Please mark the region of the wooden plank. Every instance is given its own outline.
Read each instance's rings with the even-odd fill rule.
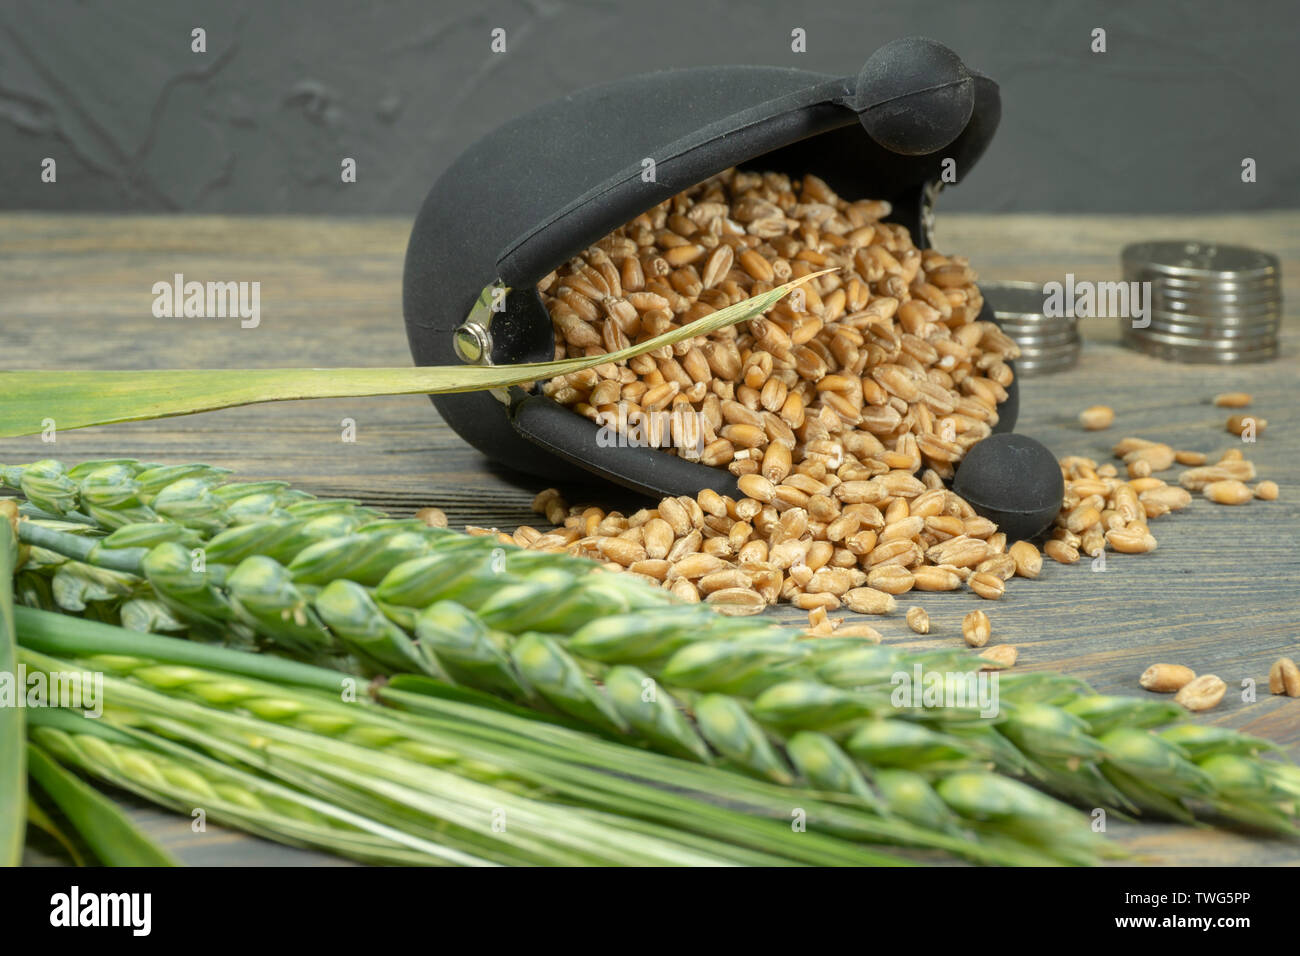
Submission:
[[[1288,304],[1282,358],[1270,364],[1222,368],[1168,364],[1118,348],[1113,320],[1086,320],[1083,360],[1073,371],[1023,381],[1019,430],[1041,439],[1056,453],[1106,457],[1110,443],[1133,434],[1212,454],[1238,444],[1209,400],[1217,391],[1249,390],[1270,427],[1245,454],[1282,486],[1282,500],[1228,509],[1197,500],[1186,512],[1154,522],[1160,550],[1147,556],[1109,555],[1105,572],[1048,562],[1039,581],[1014,580],[1001,603],[982,603],[970,593],[908,596],[930,612],[934,630],[923,640],[906,629],[901,615],[874,621],[888,641],[918,646],[954,646],[963,614],[977,606],[991,614],[996,641],[1017,644],[1024,668],[1060,668],[1106,692],[1138,694],[1137,675],[1158,659],[1221,675],[1231,688],[1221,707],[1200,719],[1268,736],[1300,756],[1300,702],[1267,694],[1266,669],[1281,653],[1300,657],[1300,557],[1300,497],[1288,484],[1300,457],[1300,435],[1288,420],[1300,397],[1296,308]],[[409,362],[400,310],[401,271],[409,223],[403,220],[186,217],[115,217],[0,214],[1,367],[14,368],[229,367],[403,365]],[[513,528],[537,520],[527,506],[539,484],[487,461],[459,440],[422,397],[286,403],[59,434],[53,447],[33,438],[0,441],[0,461],[56,456],[67,461],[123,455],[170,461],[197,459],[223,465],[248,478],[281,477],[319,494],[356,496],[400,515],[430,503],[446,509],[453,523]],[[1300,302],[1300,212],[1240,216],[1169,218],[941,216],[939,247],[967,253],[985,278],[1114,279],[1121,245],[1145,237],[1192,237],[1253,244],[1281,256],[1288,303]],[[1255,836],[1142,823],[1114,827],[1122,842],[1157,861],[1180,864],[1300,862],[1297,845]],[[246,331],[233,320],[156,319],[151,313],[152,285],[179,272],[191,279],[262,282],[262,324]],[[222,851],[170,829],[174,817],[136,808],[151,829],[162,828],[191,861],[262,861],[265,844],[239,835]],[[1079,410],[1097,402],[1115,407],[1118,421],[1108,432],[1084,432],[1074,420]],[[604,488],[565,489],[568,500],[627,501]],[[357,442],[340,441],[340,421],[357,421]],[[1243,700],[1242,681],[1255,681],[1255,699]],[[787,608],[773,614],[789,621],[802,616]]]

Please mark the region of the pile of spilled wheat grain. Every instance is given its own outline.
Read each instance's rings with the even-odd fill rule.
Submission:
[[[1124,438],[1112,450],[1123,466],[1078,456],[1060,459],[1065,488],[1062,508],[1041,551],[1030,541],[1011,542],[957,494],[939,485],[931,471],[919,480],[903,467],[865,481],[844,481],[829,473],[816,481],[797,471],[780,486],[741,479],[747,497],[736,500],[706,489],[696,497],[664,498],[658,506],[626,515],[593,506],[568,506],[555,488],[541,492],[533,508],[557,528],[548,531],[526,526],[501,539],[521,546],[591,557],[666,587],[685,600],[715,603],[726,613],[754,613],[783,600],[812,611],[814,632],[827,633],[835,626],[823,613],[844,606],[859,613],[884,614],[896,609],[895,596],[911,591],[946,591],[966,587],[987,600],[1001,597],[1011,577],[1037,577],[1044,555],[1066,565],[1107,550],[1128,554],[1151,552],[1157,547],[1149,522],[1190,505],[1193,490],[1219,504],[1240,504],[1252,498],[1273,500],[1279,491],[1271,480],[1248,487],[1256,468],[1233,447],[1215,464],[1205,466],[1205,455],[1138,438]],[[1172,485],[1151,473],[1172,468],[1175,463],[1191,464]]]
[[[826,613],[842,607],[865,614],[889,614],[901,593],[967,588],[985,599],[999,599],[1012,576],[1036,577],[1043,554],[1030,542],[1013,542],[943,483],[970,447],[991,433],[1018,348],[995,325],[976,319],[983,301],[967,260],[915,248],[905,228],[880,221],[890,210],[885,202],[841,200],[822,180],[730,170],[638,216],[538,284],[554,325],[557,357],[597,356],[645,339],[814,271],[834,269],[783,300],[765,316],[619,364],[612,363],[544,383],[545,394],[595,421],[625,423],[637,412],[692,412],[648,419],[682,433],[649,436],[651,443],[738,476],[741,499],[706,490],[627,515],[593,506],[569,507],[554,488],[538,494],[533,508],[556,527],[548,532],[527,526],[500,538],[516,545],[589,557],[661,585],[687,601],[708,601],[726,614],[749,614],[784,600],[809,611],[811,632],[880,637],[867,625],[842,625]],[[1177,463],[1204,465],[1204,456],[1133,437],[1113,449],[1125,469],[1076,456],[1061,459],[1065,503],[1042,551],[1063,564],[1104,552],[1144,553],[1157,547],[1148,521],[1188,505],[1192,489],[1219,503],[1239,501],[1255,467],[1233,451],[1216,465],[1190,469],[1174,486],[1153,475]],[[990,638],[987,618],[980,611],[962,628],[968,643],[981,647]],[[1080,418],[1087,429],[1108,427],[1114,412],[1097,405]],[[1270,482],[1254,492],[1266,499]]]

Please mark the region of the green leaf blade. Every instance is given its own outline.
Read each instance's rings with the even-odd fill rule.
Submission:
[[[87,860],[78,846],[73,836],[65,832],[59,825],[42,807],[29,797],[27,804],[27,814],[29,825],[42,831],[55,840],[76,866],[83,867],[88,865]]]
[[[27,813],[24,713],[16,698],[22,691],[17,682],[17,646],[13,586],[13,579],[17,564],[18,546],[16,527],[18,510],[15,501],[0,501],[0,678],[8,678],[15,699],[0,702],[0,865],[13,866],[20,864],[24,844]]]
[[[613,353],[554,362],[493,366],[386,368],[92,371],[0,371],[0,438],[39,434],[51,419],[58,430],[178,416],[257,403],[308,399],[413,394],[439,394],[487,390],[543,380],[612,362],[623,361],[688,338],[705,335],[761,314],[799,285],[825,273],[807,275],[654,338]]]
[[[176,861],[134,825],[114,803],[56,762],[34,743],[28,750],[29,770],[33,778],[63,813],[99,859],[107,866],[177,866]]]

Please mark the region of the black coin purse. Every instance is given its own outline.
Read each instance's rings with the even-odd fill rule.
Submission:
[[[886,199],[893,205],[889,220],[906,226],[919,249],[930,243],[933,204],[947,159],[963,178],[986,149],[1001,116],[998,86],[990,79],[968,69],[950,49],[924,38],[905,38],[879,48],[856,76],[840,77],[774,67],[709,67],[640,75],[581,91],[533,110],[478,140],[434,183],[415,221],[405,260],[403,307],[410,347],[416,364],[492,363],[498,365],[551,360],[555,349],[551,321],[535,288],[537,281],[611,231],[670,197],[730,167],[820,177],[845,199]],[[440,414],[461,437],[495,461],[551,481],[606,479],[651,496],[694,494],[705,487],[736,495],[733,475],[650,448],[601,447],[595,423],[543,396],[514,388],[505,391],[432,396]],[[1011,431],[1017,417],[1018,385],[1012,382],[995,431]],[[502,311],[474,307],[486,289],[508,287]],[[980,319],[993,318],[987,303]]]

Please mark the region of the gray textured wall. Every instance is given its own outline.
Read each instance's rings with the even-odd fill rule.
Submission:
[[[1002,86],[1003,123],[993,147],[967,181],[944,197],[944,209],[1166,212],[1300,206],[1298,0],[1223,3],[967,2],[844,0],[820,3],[651,0],[629,3],[560,0],[288,3],[280,0],[119,0],[78,4],[61,0],[0,0],[0,208],[89,210],[413,214],[432,180],[472,138],[532,105],[595,82],[659,68],[717,63],[761,63],[852,73],[876,45],[898,36],[922,33],[944,42]],[[356,184],[340,184],[339,161],[347,155],[359,163]],[[1239,165],[1246,155],[1258,162],[1258,183],[1242,184]],[[41,183],[40,164],[45,156],[57,158],[57,184]],[[1108,53],[1089,52],[1092,28],[1106,28]],[[207,29],[208,53],[190,52],[190,30]],[[490,30],[507,29],[507,53],[490,53]],[[807,53],[790,52],[791,28],[807,30]]]

